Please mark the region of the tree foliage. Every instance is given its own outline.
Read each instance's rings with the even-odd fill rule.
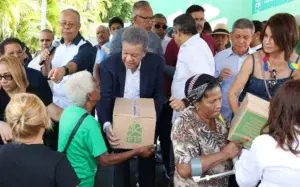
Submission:
[[[59,29],[59,21],[60,11],[66,8],[74,8],[81,14],[81,34],[86,35],[89,23],[96,23],[107,22],[111,17],[118,16],[125,20],[129,20],[131,13],[131,8],[134,0],[47,0],[47,21],[46,28],[53,30],[56,36],[60,36]],[[27,45],[31,50],[33,52],[39,49],[38,39],[39,41],[39,33],[41,29],[41,0],[0,0],[0,41],[9,37],[17,37]]]

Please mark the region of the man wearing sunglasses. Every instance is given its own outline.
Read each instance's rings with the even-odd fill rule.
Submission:
[[[169,42],[171,39],[171,38],[167,36],[167,30],[168,26],[167,25],[167,21],[166,17],[162,14],[158,13],[159,14],[155,14],[153,17],[152,32],[156,33],[159,36],[161,40],[163,51],[163,53],[165,53],[166,47]]]

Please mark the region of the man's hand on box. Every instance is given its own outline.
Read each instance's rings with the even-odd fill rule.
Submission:
[[[146,146],[139,148],[138,149],[138,154],[137,156],[144,158],[146,158],[150,156],[154,153],[155,149],[155,145],[149,145],[151,146]]]
[[[105,131],[107,138],[109,142],[112,147],[117,146],[120,144],[120,139],[116,137],[114,131],[113,133],[112,125],[108,125],[105,129]]]

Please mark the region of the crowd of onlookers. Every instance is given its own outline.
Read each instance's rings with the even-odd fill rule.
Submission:
[[[165,178],[169,181],[169,186],[182,187],[247,187],[253,186],[274,187],[300,187],[300,99],[300,81],[299,56],[296,51],[299,46],[299,30],[295,17],[287,13],[280,13],[273,15],[265,22],[243,18],[235,21],[230,32],[225,23],[217,24],[213,30],[205,18],[205,10],[200,5],[190,5],[185,13],[175,18],[171,29],[165,16],[161,13],[153,14],[151,6],[147,1],[139,1],[134,3],[132,10],[132,24],[125,29],[122,19],[115,17],[110,19],[108,27],[101,25],[96,29],[97,45],[93,46],[80,33],[80,15],[75,9],[65,9],[60,14],[60,41],[56,40],[53,31],[46,29],[40,32],[40,49],[32,56],[24,43],[17,38],[7,38],[0,43],[0,187],[38,186],[87,187],[94,186],[98,167],[114,166],[113,187],[130,187],[131,167],[130,160],[134,158],[138,161],[138,187],[155,187],[155,160],[163,159]],[[119,97],[129,99],[148,98],[153,99],[156,113],[156,129],[153,145],[146,146],[131,150],[117,149],[121,138],[114,133],[113,122],[114,101]],[[265,126],[269,132],[256,137],[249,150],[242,149],[242,144],[248,140],[232,141],[227,140],[231,121],[246,93],[250,93],[262,99],[270,101],[269,118]],[[235,169],[235,175],[221,177],[207,181],[195,181],[194,175],[202,176],[222,173]],[[156,144],[158,138],[161,151],[158,152]],[[234,157],[239,159],[233,164]]]

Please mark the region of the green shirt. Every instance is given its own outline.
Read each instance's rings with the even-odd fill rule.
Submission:
[[[94,180],[97,169],[97,162],[96,158],[107,151],[105,143],[102,136],[99,124],[92,115],[88,115],[84,120],[80,126],[71,143],[67,151],[67,156],[78,177],[80,180],[80,187],[94,187]],[[68,106],[63,112],[59,122],[59,128],[58,149],[59,153],[63,151],[66,145],[70,135],[79,120],[83,114],[87,112],[85,109],[75,106]]]

